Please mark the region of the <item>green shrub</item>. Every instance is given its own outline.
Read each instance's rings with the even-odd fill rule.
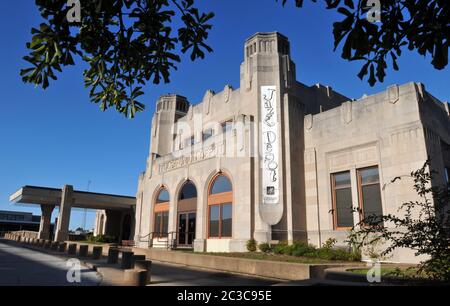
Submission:
[[[261,252],[268,253],[272,251],[272,246],[271,248],[270,244],[266,243],[262,243],[258,245],[258,247]]]
[[[324,248],[331,249],[336,245],[337,241],[335,238],[329,238],[323,245],[322,247]]]
[[[290,247],[287,242],[281,242],[277,244],[273,247],[273,252],[276,254],[281,254],[290,255],[291,251]]]
[[[286,242],[281,242],[276,245],[271,246],[267,243],[262,243],[258,245],[259,250],[265,253],[273,252],[275,254],[282,255],[286,255],[298,257],[302,257],[317,258],[327,260],[352,261],[361,261],[361,253],[353,251],[351,252],[344,249],[337,249],[333,248],[335,241],[330,239],[326,241],[323,247],[319,248],[302,241],[297,241],[290,245]]]
[[[94,236],[91,234],[86,237],[86,240],[93,243],[112,243],[116,241],[116,238],[111,236],[103,235]]]
[[[350,260],[353,261],[361,261],[362,259],[362,255],[360,250],[352,250],[354,251],[350,252]]]
[[[289,255],[300,257],[301,256],[305,256],[305,254],[313,253],[315,251],[315,247],[304,242],[294,242],[290,249],[290,253]]]
[[[249,241],[248,239],[246,246],[248,251],[251,252],[255,252],[257,249],[257,244],[256,240],[252,239],[250,239]]]
[[[433,170],[428,159],[421,169],[412,172],[413,187],[420,199],[415,199],[401,205],[398,211],[400,215],[391,214],[380,216],[370,215],[356,225],[357,230],[352,231],[349,236],[348,242],[356,243],[356,247],[365,251],[381,240],[385,245],[379,256],[383,258],[400,248],[407,248],[415,251],[415,256],[427,255],[427,259],[420,262],[418,273],[422,273],[432,279],[450,282],[450,212],[449,208],[450,198],[450,191],[448,185],[430,187],[433,178],[437,173]],[[390,182],[393,183],[404,178],[399,177]]]

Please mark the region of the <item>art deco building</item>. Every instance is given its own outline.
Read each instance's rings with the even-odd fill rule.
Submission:
[[[432,184],[437,185],[446,183],[450,166],[450,129],[449,104],[441,102],[426,91],[424,85],[417,83],[389,86],[385,92],[353,100],[327,86],[319,85],[308,86],[297,81],[295,65],[291,58],[289,40],[279,33],[258,33],[246,40],[244,48],[244,60],[240,68],[240,89],[234,89],[228,85],[219,93],[208,90],[200,103],[192,104],[184,96],[168,95],[160,97],[152,122],[150,152],[145,172],[139,177],[134,236],[136,244],[141,247],[161,247],[169,245],[180,247],[192,247],[195,251],[222,252],[246,251],[246,242],[253,237],[257,242],[302,240],[320,246],[329,238],[336,238],[339,245],[344,245],[349,229],[367,215],[396,213],[403,202],[417,199],[410,180],[406,179],[391,183],[394,177],[408,175],[422,166],[429,156],[437,174]],[[411,250],[397,250],[391,260],[405,262],[418,261]]]

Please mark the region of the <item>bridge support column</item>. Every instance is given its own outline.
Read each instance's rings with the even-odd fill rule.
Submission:
[[[40,222],[40,226],[38,235],[38,239],[42,239],[46,240],[50,238],[50,234],[51,216],[55,206],[51,205],[41,205],[41,213],[42,211]]]
[[[61,201],[57,227],[55,237],[55,241],[62,242],[68,239],[68,235],[70,219],[71,208],[73,203],[73,186],[65,185],[62,191]]]

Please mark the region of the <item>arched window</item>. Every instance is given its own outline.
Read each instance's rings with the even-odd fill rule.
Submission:
[[[185,183],[179,195],[179,200],[185,200],[195,198],[197,198],[197,191],[195,186],[192,182],[188,181],[189,182]]]
[[[217,194],[226,192],[230,192],[232,191],[232,187],[231,183],[227,177],[223,175],[218,175],[220,176],[217,176],[213,183],[210,194]]]
[[[157,203],[165,203],[170,201],[169,194],[167,190],[165,189],[161,189],[159,192],[156,202]]]
[[[215,177],[210,186],[208,197],[209,216],[208,233],[209,238],[232,238],[232,208],[233,200],[232,185],[229,179],[224,174],[220,174]]]
[[[157,195],[154,208],[154,237],[160,238],[168,236],[168,225],[170,201],[169,193],[165,187],[161,187]]]

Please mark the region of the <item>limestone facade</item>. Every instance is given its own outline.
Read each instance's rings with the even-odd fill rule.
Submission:
[[[361,217],[357,211],[346,219],[336,215],[341,201],[348,200],[353,207],[364,207],[366,201],[382,210],[382,214],[396,213],[402,203],[416,198],[411,182],[406,179],[390,184],[393,178],[406,175],[422,166],[430,155],[433,169],[438,172],[434,184],[444,184],[446,179],[445,170],[450,168],[450,128],[449,105],[439,101],[426,91],[423,85],[418,83],[390,86],[386,91],[354,101],[324,85],[307,86],[297,81],[295,65],[290,56],[290,45],[288,39],[279,33],[258,33],[246,40],[244,48],[244,60],[240,68],[240,89],[235,89],[227,85],[220,94],[208,89],[200,103],[192,104],[184,97],[177,95],[165,95],[158,100],[151,126],[151,144],[145,172],[140,175],[136,197],[135,242],[140,247],[176,245],[191,246],[195,251],[222,252],[235,252],[246,251],[246,242],[253,237],[257,242],[302,240],[319,246],[329,238],[336,238],[339,245],[345,245],[349,222],[358,223]],[[414,262],[418,260],[410,250],[400,250],[392,256],[393,261]],[[233,188],[231,192],[219,183],[225,177]],[[195,195],[187,196],[186,185],[195,186]],[[337,191],[343,178],[348,181],[346,189]],[[229,192],[214,194],[215,187]],[[373,179],[365,186],[366,173]],[[338,226],[340,221],[348,226]]]

